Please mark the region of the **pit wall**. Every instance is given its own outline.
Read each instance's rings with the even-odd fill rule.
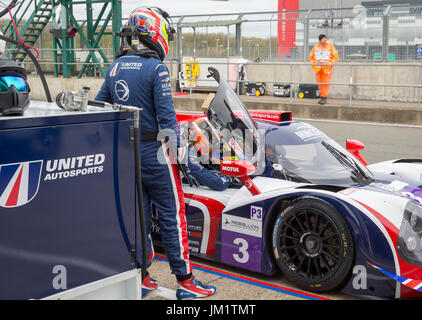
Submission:
[[[351,65],[339,65],[334,67],[332,83],[345,84],[348,86],[340,86],[332,85],[330,89],[330,98],[349,99],[349,95],[350,89],[348,85],[352,77],[352,83],[378,85],[390,84],[399,85],[416,85],[421,81],[420,66],[410,65],[377,65],[375,62],[372,66],[362,65],[353,66],[351,71]],[[303,65],[292,63],[291,66],[287,65],[271,65],[271,63],[262,62],[258,64],[251,64],[247,65],[247,74],[249,81],[264,79],[267,81],[286,82],[316,83],[315,74],[310,65]],[[353,100],[379,100],[390,101],[417,102],[418,96],[418,88],[360,86],[352,88],[352,96]],[[268,82],[267,87],[271,95],[273,91],[273,85]],[[298,85],[293,85],[294,90]]]
[[[354,66],[351,71],[351,65],[339,65],[334,67],[332,83],[349,84],[352,78],[353,83],[368,84],[373,84],[418,85],[418,82],[422,82],[422,67],[413,65],[378,65],[375,63],[370,66],[363,65]],[[302,65],[295,63],[288,65],[273,65],[269,62],[262,62],[255,64],[247,64],[247,75],[249,80],[283,82],[290,82],[315,83],[315,75],[310,65]],[[376,100],[410,102],[418,102],[418,88],[390,87],[360,86],[352,88],[352,94],[353,100]],[[91,94],[90,99],[93,99],[103,83],[103,79],[99,78],[66,79],[62,78],[57,78],[48,74],[47,79],[53,98],[61,91],[70,90],[77,90],[87,86],[91,88]],[[38,76],[31,74],[29,77],[29,83],[32,89],[31,98],[35,100],[45,100],[41,82]],[[350,87],[332,85],[330,91],[330,98],[349,99]],[[172,75],[177,75],[177,65],[173,64],[168,66]],[[273,92],[273,83],[266,83],[270,96]],[[293,85],[294,90],[298,85]]]

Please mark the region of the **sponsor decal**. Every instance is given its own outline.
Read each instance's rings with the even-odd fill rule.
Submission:
[[[166,76],[164,75],[168,75],[170,74],[166,71],[159,73],[159,77]],[[168,76],[167,79],[169,79]]]
[[[234,232],[260,238],[262,237],[262,221],[254,220],[241,217],[224,214],[222,216],[222,229],[225,230]]]
[[[263,211],[263,207],[251,206],[250,214],[250,218],[254,220],[262,221]]]
[[[142,66],[142,63],[138,62],[124,62],[126,63],[121,63],[121,66],[120,70],[140,70]]]
[[[153,221],[152,220],[151,232],[155,234],[159,234],[161,233],[159,224],[157,223],[159,222]]]
[[[109,77],[113,77],[115,76],[119,73],[121,64],[119,63],[117,63],[113,66],[112,70],[111,70],[109,75],[111,76]]]
[[[187,228],[189,230],[202,232],[202,226],[194,225],[188,225]]]
[[[394,180],[394,181],[387,185],[383,184],[374,184],[378,187],[382,189],[390,191],[395,193],[399,193],[400,195],[408,198],[420,204],[422,204],[422,189],[414,187],[405,182]]]
[[[196,253],[199,253],[199,248],[197,247],[189,246],[189,251]]]
[[[258,113],[250,112],[251,117],[256,118],[264,119],[268,119],[274,121],[280,121],[280,115],[278,114],[262,113]]]
[[[343,190],[338,193],[348,196],[349,195],[350,195],[355,192],[359,190],[360,189],[353,188],[350,188]]]
[[[222,241],[224,248],[221,254],[221,262],[258,272],[261,271],[262,247],[262,239],[257,237],[224,230],[222,232]]]
[[[301,126],[303,127],[299,127],[298,129],[295,133],[298,137],[304,141],[313,140],[311,139],[318,138],[324,136],[324,135],[321,131],[316,128],[308,126]]]
[[[13,208],[25,205],[35,198],[38,192],[43,162],[42,160],[23,162],[11,164],[5,164],[0,166],[0,206],[6,208]]]
[[[105,154],[96,154],[94,155],[90,155],[61,159],[52,160],[48,160],[46,164],[46,168],[47,173],[43,179],[45,181],[49,181],[61,179],[70,178],[86,175],[95,174],[103,172],[103,167],[102,165],[105,161]]]
[[[9,208],[13,208],[25,205],[32,201],[36,196],[40,187],[40,182],[49,182],[62,179],[79,177],[82,176],[102,173],[104,169],[103,165],[105,161],[105,154],[95,154],[46,161],[42,160],[31,161],[0,165],[0,207]],[[45,169],[42,169],[45,161]]]
[[[118,73],[119,75],[120,70],[140,70],[142,66],[142,63],[136,62],[117,62],[113,67],[110,72],[110,77],[115,77]]]
[[[408,186],[408,183],[402,182],[403,181],[394,180],[394,181],[387,185],[382,184],[378,184],[379,187],[386,190],[393,192],[397,192],[402,190],[403,189]]]
[[[401,190],[401,195],[413,200],[414,201],[420,204],[422,204],[422,189],[416,188],[410,187],[412,186],[407,186]]]
[[[130,92],[129,87],[126,81],[122,80],[120,80],[115,83],[115,93],[118,99],[124,102],[128,101],[130,96]]]
[[[249,179],[245,181],[244,184],[247,189],[250,190],[254,187],[253,186],[252,180]]]
[[[245,160],[245,156],[242,149],[239,145],[234,139],[235,138],[231,138],[229,144],[234,150],[237,156],[241,157],[242,160]]]
[[[198,246],[200,245],[200,242],[195,240],[189,239],[188,241],[189,245],[193,245]]]
[[[226,172],[235,172],[233,173],[239,172],[239,168],[235,167],[226,166],[222,166],[222,170]]]
[[[280,258],[277,247],[275,244],[277,243],[278,235],[276,231],[278,228],[282,220],[283,219],[277,219],[273,228],[272,240],[272,244],[275,258],[278,259]]]

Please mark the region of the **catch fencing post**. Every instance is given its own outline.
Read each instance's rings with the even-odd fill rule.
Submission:
[[[290,103],[294,102],[293,101],[292,95],[293,96],[292,92],[293,76],[293,65],[291,62],[289,66],[290,68],[290,84],[289,82],[290,88]]]
[[[421,101],[422,77],[422,64],[420,64],[418,68],[418,98],[417,96],[418,108],[422,107],[421,106]]]
[[[309,10],[304,18],[304,34],[303,61],[306,62],[308,61],[309,49],[309,18],[312,12],[312,10]]]
[[[382,45],[382,58],[384,62],[388,61],[389,41],[389,26],[391,10],[391,5],[388,5],[384,13],[383,20],[383,26]]]
[[[349,76],[350,74],[349,83],[349,106],[353,105],[352,104],[353,88],[353,65],[350,65],[350,71]]]

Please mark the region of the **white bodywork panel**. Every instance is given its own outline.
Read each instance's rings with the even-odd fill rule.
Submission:
[[[368,166],[369,169],[374,172],[378,172],[388,174],[394,174],[397,179],[404,178],[410,179],[418,181],[422,184],[422,161],[419,163],[393,163],[398,160],[389,160],[391,161],[386,161],[369,165]]]

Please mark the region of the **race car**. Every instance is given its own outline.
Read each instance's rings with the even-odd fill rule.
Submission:
[[[422,297],[422,159],[401,159],[368,165],[359,152],[364,146],[358,141],[348,140],[347,150],[316,128],[306,123],[293,120],[290,112],[257,110],[248,111],[230,86],[220,78],[216,69],[210,68],[210,73],[219,84],[219,88],[206,114],[177,114],[182,127],[187,126],[189,132],[196,128],[192,143],[201,142],[197,152],[210,155],[203,165],[232,177],[232,186],[223,192],[214,191],[204,186],[194,185],[185,179],[184,189],[189,245],[191,255],[267,275],[283,274],[295,286],[311,292],[341,291],[348,294],[380,297],[389,299]],[[155,244],[160,244],[160,228],[157,220],[153,220],[152,234]]]

